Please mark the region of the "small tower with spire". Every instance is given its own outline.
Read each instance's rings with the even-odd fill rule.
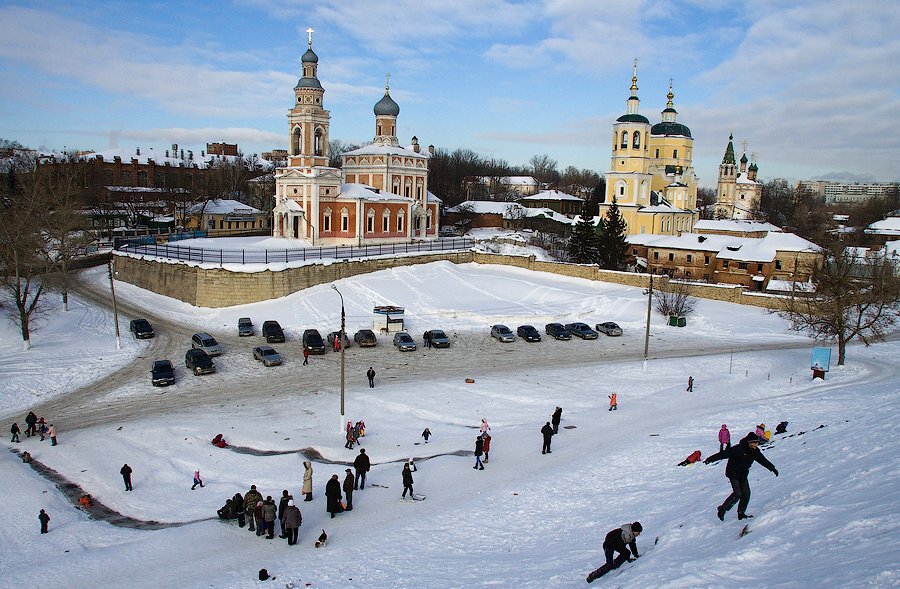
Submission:
[[[648,119],[639,112],[639,104],[637,78],[637,58],[633,64],[633,76],[626,108],[626,113],[617,118],[613,126],[612,149],[610,172],[607,178],[606,203],[611,203],[614,197],[619,204],[642,205],[650,205],[650,185],[652,177],[647,171],[648,144],[650,133],[650,124]]]
[[[294,88],[295,102],[288,115],[290,136],[288,166],[328,166],[328,140],[330,113],[323,107],[324,89],[317,77],[318,57],[312,48],[312,34],[315,29],[307,28],[308,48],[301,58],[302,76]]]
[[[386,80],[384,96],[374,105],[376,132],[373,143],[385,145],[389,145],[395,147],[399,146],[399,141],[396,135],[397,118],[400,111],[400,107],[391,97],[389,92],[390,72],[385,75]]]
[[[717,217],[731,218],[734,211],[736,182],[738,173],[735,159],[733,141],[733,134],[730,134],[722,162],[719,166],[719,172],[717,186],[716,213]]]

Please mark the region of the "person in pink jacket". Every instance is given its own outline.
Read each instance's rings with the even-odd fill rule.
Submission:
[[[720,444],[720,453],[726,448],[731,448],[730,439],[730,433],[726,425],[727,424],[722,424],[720,431],[719,429],[718,437]]]

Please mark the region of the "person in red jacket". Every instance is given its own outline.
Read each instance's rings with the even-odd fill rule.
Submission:
[[[484,454],[484,458],[483,462],[488,464],[489,460],[489,455],[491,440],[491,436],[486,432],[483,436],[483,447],[482,449]]]
[[[680,466],[686,466],[694,463],[700,461],[701,457],[701,450],[696,450],[690,454],[685,460],[678,464]]]
[[[617,410],[617,395],[616,393],[612,393],[609,397],[610,401],[609,406],[609,411]]]

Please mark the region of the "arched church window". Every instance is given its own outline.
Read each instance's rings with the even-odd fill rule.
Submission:
[[[349,210],[345,207],[341,209],[341,228],[342,232],[349,232]]]
[[[324,155],[324,133],[321,128],[317,128],[315,134],[315,155],[320,156]]]
[[[674,150],[673,151],[673,159],[677,159],[678,157],[678,150],[676,149]]]
[[[301,132],[299,127],[295,127],[292,132],[291,139],[291,155],[298,155],[300,152],[300,146],[301,142],[300,140],[301,136]]]
[[[655,158],[659,158],[659,150],[658,147],[655,151],[655,155],[654,156]]]
[[[393,194],[399,195],[400,193],[400,180],[396,178],[395,177],[393,184],[393,191],[392,189]]]
[[[634,131],[632,141],[632,146],[635,150],[636,149],[640,148],[641,140],[641,135],[639,131]]]
[[[417,200],[422,198],[423,190],[423,184],[421,179],[417,181],[416,192],[416,196]]]
[[[405,215],[404,210],[398,210],[397,219],[397,232],[401,233],[405,231]]]
[[[375,212],[373,208],[369,208],[367,212],[367,220],[366,231],[373,234],[375,225]]]
[[[137,173],[138,186],[147,186],[148,179],[148,175],[146,171],[142,170]]]
[[[430,230],[432,226],[432,211],[430,208],[427,210],[426,217],[426,230]]]
[[[323,231],[328,232],[332,231],[332,210],[329,206],[324,210],[323,219]]]
[[[386,233],[390,231],[390,209],[385,208],[382,215],[382,231]]]
[[[645,132],[644,137],[644,145],[647,147],[649,147],[649,134]]]
[[[410,199],[412,191],[411,182],[411,181],[407,179],[405,183],[404,190],[404,196]]]
[[[377,126],[377,135],[380,136],[382,135],[382,126],[383,125],[379,124]]]
[[[618,190],[617,189],[618,195],[618,196],[622,197],[625,195],[626,185],[624,182],[620,182],[617,186]]]
[[[621,138],[621,148],[625,149],[626,148],[628,147],[628,135],[627,131],[622,131]]]

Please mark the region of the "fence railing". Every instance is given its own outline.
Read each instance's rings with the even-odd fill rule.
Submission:
[[[420,242],[355,246],[340,246],[282,249],[210,249],[191,247],[169,243],[160,244],[152,243],[142,243],[143,240],[130,240],[118,243],[116,250],[128,253],[146,255],[175,260],[223,264],[257,264],[280,263],[324,259],[349,259],[423,252],[466,250],[474,246],[476,240],[465,238],[442,238],[433,240]]]

